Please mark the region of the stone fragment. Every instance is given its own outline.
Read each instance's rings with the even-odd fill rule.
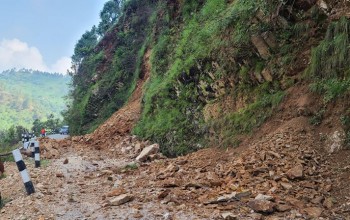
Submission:
[[[245,198],[243,197],[248,197],[253,193],[249,190],[244,190],[246,191],[236,192],[235,198],[236,197],[238,199]]]
[[[301,201],[292,197],[287,197],[286,199],[286,203],[287,202],[293,206],[298,207],[296,208],[301,209],[305,207],[305,204]]]
[[[131,195],[125,194],[121,194],[123,195],[120,195],[110,200],[109,199],[109,204],[112,206],[118,206],[124,204],[133,200],[133,197]]]
[[[68,164],[69,160],[68,162],[68,158],[66,158],[63,162],[63,164]]]
[[[259,35],[255,35],[251,37],[251,40],[253,44],[262,58],[266,60],[267,59],[271,56],[271,54],[269,50],[269,47],[265,41],[264,38]]]
[[[138,142],[137,144],[136,142],[134,149],[136,153],[140,153],[142,151],[143,147],[143,145],[142,144]]]
[[[344,148],[344,144],[346,135],[344,131],[342,130],[337,130],[332,134],[328,135],[327,138],[325,145],[326,150],[330,153],[338,152]]]
[[[323,203],[323,206],[328,209],[331,209],[332,208],[334,203],[334,199],[330,197],[331,198],[326,198]]]
[[[237,220],[239,219],[238,216],[233,214],[234,213],[229,212],[225,212],[221,214],[221,217],[225,220]]]
[[[169,195],[170,191],[171,190],[167,189],[163,191],[158,195],[158,199],[161,199],[159,200],[163,199]]]
[[[273,81],[273,79],[271,71],[267,68],[265,68],[261,73],[261,74],[266,81],[271,82]],[[278,155],[277,153],[274,155]]]
[[[256,212],[266,213],[270,213],[274,212],[275,204],[272,202],[265,200],[253,200],[248,203],[248,206],[254,210]]]
[[[63,178],[64,176],[64,174],[62,173],[56,173],[56,177]]]
[[[170,164],[164,171],[164,173],[169,172],[177,172],[179,170],[179,166],[172,164]]]
[[[268,195],[258,194],[255,198],[255,200],[264,200],[271,201],[275,199],[273,197]]]
[[[172,178],[170,178],[166,180],[163,183],[163,187],[168,188],[178,187],[182,185],[182,181],[178,179]]]
[[[309,208],[305,208],[304,210],[309,217],[316,218],[320,217],[322,213],[322,209],[318,207],[307,207]]]
[[[291,206],[283,204],[277,204],[276,206],[276,210],[280,212],[284,212],[289,211],[291,210]]]
[[[280,183],[282,187],[286,190],[288,190],[294,187],[291,185],[291,184],[283,182]]]
[[[142,162],[146,161],[149,156],[158,152],[159,150],[159,146],[158,144],[154,144],[149,146],[148,146],[144,148],[140,154],[136,157],[136,161]]]
[[[254,213],[250,214],[247,216],[251,218],[249,219],[256,220],[262,220],[263,219],[263,215],[258,213]]]
[[[116,189],[115,189],[106,194],[107,197],[113,197],[121,195],[126,193],[126,190],[122,188],[118,188]]]
[[[318,196],[316,197],[310,201],[314,204],[321,204],[324,198],[322,196]]]
[[[239,200],[244,197],[249,197],[251,195],[251,191],[249,189],[248,191],[236,192],[232,192],[232,193],[221,196],[214,200],[210,200],[210,201],[203,203],[206,204],[216,204],[226,202],[232,201],[237,200],[235,201]]]
[[[288,178],[292,180],[297,179],[298,179],[302,178],[304,174],[303,173],[303,166],[300,164],[296,166],[287,171],[287,173],[286,173]]]
[[[276,158],[280,159],[281,157],[281,155],[273,151],[268,151],[268,154],[274,156]]]

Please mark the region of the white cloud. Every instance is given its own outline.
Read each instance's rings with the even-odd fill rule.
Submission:
[[[51,72],[55,72],[65,74],[67,74],[67,70],[69,70],[71,66],[71,58],[67,57],[63,57],[58,60],[57,60],[55,64],[53,64],[51,68],[50,67],[51,71]]]
[[[0,72],[9,69],[16,68],[20,69],[23,68],[43,71],[50,72],[56,72],[66,74],[69,68],[71,63],[70,58],[66,57],[63,57],[56,61],[56,63],[49,67],[44,63],[43,57],[38,49],[35,47],[28,46],[28,44],[17,39],[10,39],[12,40],[3,39],[0,43]]]

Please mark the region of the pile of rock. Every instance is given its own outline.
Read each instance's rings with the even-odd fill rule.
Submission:
[[[40,141],[40,149],[41,157],[47,159],[55,159],[60,158],[61,153],[60,151],[62,147],[62,141],[58,141],[53,139],[43,138],[38,140]]]
[[[301,128],[285,128],[261,139],[238,157],[220,152],[215,155],[215,150],[209,149],[185,156],[170,160],[165,160],[161,163],[154,163],[144,168],[140,167],[134,181],[140,186],[140,193],[142,193],[142,187],[148,187],[157,192],[153,197],[167,204],[200,204],[208,209],[219,209],[241,217],[249,217],[253,211],[257,216],[261,214],[293,219],[309,217],[314,218],[329,214],[335,205],[330,193],[333,187],[330,177],[331,173],[327,164],[321,153],[322,149],[312,132],[306,132]],[[143,149],[145,150],[136,158],[141,162],[149,158],[152,153],[158,149],[158,145],[152,145]]]

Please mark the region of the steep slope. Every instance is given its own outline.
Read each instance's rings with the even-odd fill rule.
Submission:
[[[136,85],[137,80],[142,76],[142,59],[148,48],[153,51],[150,60],[152,76],[146,87],[142,102],[141,117],[132,132],[140,137],[160,143],[163,154],[171,156],[181,155],[208,146],[216,145],[228,147],[239,145],[249,133],[261,125],[273,114],[285,96],[288,89],[300,82],[310,83],[318,78],[321,63],[328,65],[328,70],[334,69],[332,63],[344,63],[344,52],[335,50],[333,54],[343,54],[328,62],[317,62],[326,58],[329,54],[322,54],[323,47],[336,48],[346,48],[344,38],[334,39],[326,31],[333,25],[332,20],[337,21],[341,16],[346,14],[343,9],[348,3],[315,1],[288,1],[280,3],[265,1],[227,1],[223,0],[207,1],[141,1],[133,0],[126,3],[118,23],[106,33],[92,53],[86,56],[78,65],[77,72],[73,74],[73,102],[66,115],[74,134],[84,134],[93,131],[125,103],[129,98]],[[345,17],[334,30],[341,30],[333,34],[343,36],[348,21]],[[334,46],[332,42],[321,43],[325,36],[339,44]],[[321,85],[315,87],[324,92]],[[342,65],[336,68],[343,69]]]
[[[34,196],[23,196],[23,185],[14,183],[21,181],[15,163],[9,162],[5,163],[8,178],[1,179],[1,192],[4,198],[13,200],[1,210],[1,217],[12,219],[18,217],[18,212],[22,218],[51,218],[70,219],[74,218],[135,219],[224,219],[226,215],[239,219],[345,219],[349,217],[349,192],[347,183],[350,151],[343,151],[339,154],[328,154],[320,134],[321,128],[316,128],[309,123],[308,118],[300,114],[300,109],[310,110],[318,99],[302,85],[289,90],[278,111],[250,140],[246,140],[243,146],[235,149],[210,148],[174,159],[163,159],[137,165],[133,162],[138,153],[137,146],[147,144],[128,135],[129,126],[124,124],[139,115],[140,89],[136,89],[132,99],[93,134],[62,141],[50,141],[42,138],[41,145],[45,157],[56,151],[57,160],[53,160],[48,166],[37,170],[29,161],[29,166],[37,192]],[[118,195],[128,195],[131,200],[122,205],[116,206],[110,204]],[[19,208],[25,205],[26,209]],[[145,81],[141,80],[139,86]]]
[[[341,1],[311,1],[305,0],[277,2],[263,1],[142,1],[131,0],[125,9],[127,16],[101,40],[97,49],[101,60],[91,63],[95,56],[89,57],[76,77],[88,92],[74,101],[81,108],[72,122],[85,132],[93,125],[96,132],[62,141],[41,140],[44,157],[57,158],[51,166],[35,178],[35,184],[41,183],[38,198],[24,211],[22,216],[75,218],[138,219],[226,219],[258,219],[346,219],[350,217],[349,165],[350,151],[345,149],[349,144],[349,83],[348,50],[350,39],[348,14],[349,3]],[[125,35],[138,33],[136,24],[147,24],[146,33],[153,33],[142,43],[137,40],[140,54],[133,64],[135,69],[126,69],[131,75],[121,77],[119,60],[128,63],[123,55]],[[20,198],[21,192],[11,178],[2,180],[4,195],[15,199],[2,210],[5,217],[12,218],[21,206],[28,204],[31,198]],[[140,150],[154,141],[159,143],[163,152],[170,156],[180,155],[195,150],[199,151],[168,160],[158,155],[153,156],[154,162],[139,163],[135,160]],[[103,124],[101,119],[108,116],[97,115],[109,103],[119,109]],[[119,206],[111,205],[119,195],[128,195],[128,202]],[[149,21],[143,16],[144,23],[138,23],[141,11],[146,17],[151,15],[150,9],[155,9]],[[121,91],[123,104],[114,105],[121,100],[117,91]],[[56,186],[54,191],[46,188],[45,185]],[[61,165],[66,157],[69,165]],[[53,208],[58,203],[60,210]],[[205,145],[212,148],[200,149]],[[130,131],[139,136],[131,136]],[[83,88],[78,86],[76,92]]]

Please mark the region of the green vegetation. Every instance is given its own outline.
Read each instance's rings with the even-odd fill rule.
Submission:
[[[20,126],[13,126],[9,128],[10,129],[0,131],[0,154],[12,153],[11,152],[11,151],[18,147],[18,143],[22,140],[22,132],[26,130],[24,127]],[[1,157],[1,160],[4,161],[14,161],[12,154],[9,155],[5,157]]]
[[[39,162],[42,164],[40,164],[42,168],[45,168],[49,166],[51,162],[51,161],[47,159],[43,159]]]
[[[6,203],[10,202],[11,200],[6,198],[2,198],[0,194],[0,209],[4,207]]]
[[[331,23],[329,26],[324,40],[322,40],[318,46],[312,50],[311,63],[309,67],[306,71],[306,76],[312,80],[312,84],[310,86],[311,91],[316,92],[323,95],[325,104],[329,102],[345,96],[345,95],[349,93],[350,77],[350,68],[348,64],[350,61],[350,54],[349,50],[350,44],[350,22],[348,18],[342,17],[339,21]]]
[[[63,126],[63,122],[59,119],[61,118],[55,118],[53,114],[52,114],[50,115],[49,115],[46,121],[41,121],[38,119],[35,120],[31,129],[35,134],[37,136],[39,136],[42,128],[46,128],[45,129],[48,134],[51,133],[58,133],[60,128]]]
[[[129,163],[131,164],[127,164],[124,168],[124,170],[134,170],[138,169],[138,165],[135,163]]]
[[[75,49],[75,53],[72,57],[74,61],[73,67],[75,71],[71,73],[73,81],[72,84],[72,89],[69,95],[73,102],[67,104],[69,108],[64,112],[64,116],[70,127],[71,134],[84,134],[92,131],[125,103],[135,87],[137,79],[141,76],[141,66],[144,53],[147,47],[147,37],[151,30],[148,26],[149,19],[152,13],[152,4],[147,2],[141,3],[139,1],[131,0],[124,3],[129,6],[122,7],[123,0],[118,2],[119,7],[112,7],[107,10],[117,10],[115,11],[106,13],[114,17],[115,21],[109,23],[109,27],[103,35],[104,36],[99,42],[95,41],[100,33],[96,33],[94,28],[83,35],[76,45]],[[101,23],[104,19],[104,12],[101,12]],[[114,29],[112,26],[119,21],[118,25]],[[133,17],[133,20],[126,20],[127,17]],[[104,10],[107,6],[111,1],[106,3]],[[85,53],[80,53],[80,51],[88,51]],[[93,44],[96,48],[92,49]]]
[[[350,59],[350,20],[343,16],[339,21],[333,22],[329,25],[325,37],[317,47],[313,48],[311,56],[311,63],[305,74],[306,77],[311,80],[310,90],[323,96],[324,107],[311,118],[310,121],[313,125],[319,125],[322,121],[328,105],[331,102],[341,101],[346,110],[339,119],[344,129],[346,137],[345,138],[345,142],[348,147],[350,146],[350,114],[348,109],[349,107],[347,103],[342,99],[347,99],[350,93],[350,69],[349,65]]]
[[[4,173],[3,172],[0,176],[0,179],[2,179],[6,178],[6,174]]]
[[[325,19],[320,10],[306,6],[299,7],[291,1],[274,2],[261,0],[255,1],[200,0],[178,1],[129,0],[129,1],[108,1],[100,14],[102,24],[86,32],[78,42],[73,56],[74,66],[72,89],[69,95],[72,101],[64,115],[73,133],[82,134],[92,131],[125,103],[134,89],[137,81],[145,75],[144,58],[145,52],[152,51],[149,63],[151,70],[151,77],[144,89],[143,106],[140,120],[133,129],[133,133],[144,139],[149,139],[160,144],[162,152],[169,156],[182,155],[208,145],[215,139],[220,145],[233,146],[239,143],[241,134],[248,134],[258,127],[274,113],[284,96],[284,90],[293,85],[297,80],[294,76],[306,68],[306,64],[300,65],[300,51],[304,50],[305,42],[311,37],[309,30],[313,30]],[[336,98],[346,85],[340,84],[331,88],[324,83],[314,87],[318,90],[329,90],[328,99]],[[207,120],[204,116],[206,107],[212,103],[222,107],[218,115]],[[333,33],[345,28],[344,21],[340,21],[342,25],[333,27],[329,34],[330,40]],[[315,63],[308,71],[308,75],[314,75],[319,68],[320,63]],[[347,43],[343,36],[336,40],[339,45]],[[215,138],[208,137],[213,129]],[[349,59],[342,54],[339,59]],[[231,99],[233,103],[224,103]],[[322,52],[312,52],[317,55]]]
[[[328,28],[325,38],[317,47],[312,50],[311,63],[309,67],[306,72],[307,76],[318,79],[327,79],[337,77],[341,79],[349,78],[350,68],[348,64],[350,60],[349,42],[350,38],[350,22],[348,18],[342,17],[339,21],[331,23]]]
[[[52,114],[56,117],[61,118],[59,113],[65,109],[65,103],[64,98],[68,93],[68,84],[70,80],[70,77],[57,74],[52,74],[28,70],[8,70],[0,74],[0,111],[1,117],[0,130],[8,129],[14,125],[20,125],[28,129],[30,128],[35,119],[46,120],[48,116]]]
[[[276,108],[282,100],[284,96],[284,92],[280,91],[271,94],[261,93],[264,95],[257,96],[257,100],[251,104],[240,110],[236,112],[229,114],[222,119],[214,122],[213,127],[218,138],[219,145],[225,147],[234,146],[240,143],[239,136],[243,134],[247,134],[251,133],[254,129],[258,127],[268,118],[273,114]]]
[[[207,103],[218,101],[213,93],[207,92],[214,89],[210,85],[218,81],[232,77],[240,89],[248,91],[258,83],[252,81],[250,74],[256,69],[261,72],[265,67],[265,61],[256,54],[253,46],[250,41],[250,35],[259,34],[270,29],[269,25],[258,23],[250,23],[258,9],[268,10],[269,6],[265,1],[239,1],[232,3],[222,0],[214,0],[212,1],[186,1],[182,6],[184,21],[180,29],[175,34],[172,25],[163,27],[163,31],[153,48],[151,60],[152,66],[152,79],[146,89],[144,100],[144,107],[141,119],[134,129],[134,133],[146,139],[150,139],[160,144],[162,152],[167,155],[174,156],[185,154],[201,147],[208,141],[204,138],[208,133],[208,125],[203,118],[203,108]],[[258,120],[253,113],[248,110],[244,114],[251,114],[252,120],[258,121],[248,126],[259,126],[264,119],[271,115],[270,110],[266,111],[267,115]],[[270,104],[251,104],[257,112],[265,107],[272,107]],[[241,92],[232,88],[226,88],[227,92],[235,96]],[[159,5],[158,10],[164,12],[163,5]],[[164,15],[164,20],[170,15]],[[212,67],[215,62],[218,67]],[[200,83],[208,86],[199,86]],[[168,22],[162,21],[165,25]]]

